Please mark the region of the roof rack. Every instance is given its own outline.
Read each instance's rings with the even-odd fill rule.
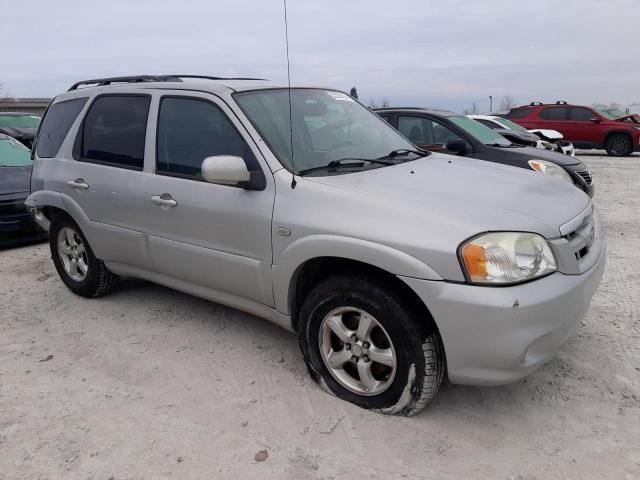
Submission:
[[[239,77],[222,77],[199,75],[180,74],[178,75],[148,75],[128,76],[101,78],[81,81],[74,84],[70,87],[68,91],[76,90],[81,86],[103,86],[115,83],[130,83],[153,82],[182,82],[182,78],[204,79],[215,80],[257,80],[261,81],[266,80],[261,78]]]
[[[94,79],[81,81],[74,84],[70,87],[68,91],[77,90],[79,86],[87,85],[102,86],[109,85],[113,83],[128,83],[151,82],[165,82],[170,81],[175,82],[179,82],[183,81],[177,76],[157,75],[140,75],[138,76],[129,76],[113,77]]]
[[[543,103],[538,101],[532,101],[530,104],[530,106],[539,106],[543,105]]]
[[[567,102],[565,101],[559,101],[561,100],[557,101],[554,103],[557,105],[567,105]]]
[[[177,74],[179,75],[170,75],[171,77],[184,78],[202,79],[217,80],[228,80],[251,81],[266,81],[268,80],[263,78],[241,77],[219,77],[215,76],[195,75],[186,74],[188,75]]]

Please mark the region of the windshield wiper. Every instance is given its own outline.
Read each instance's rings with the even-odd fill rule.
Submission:
[[[398,156],[412,153],[417,155],[420,157],[428,156],[431,152],[412,149],[406,149],[402,148],[404,149],[399,149],[393,150],[388,154],[382,157],[377,158],[380,160],[388,158],[393,158]]]
[[[336,160],[331,160],[328,164],[304,169],[297,172],[297,175],[302,176],[309,173],[317,171],[341,167],[352,167],[361,168],[367,163],[387,165],[394,165],[394,162],[388,162],[381,159],[348,158],[343,158]]]

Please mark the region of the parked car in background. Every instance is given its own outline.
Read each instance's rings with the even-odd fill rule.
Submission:
[[[555,151],[575,157],[575,150],[572,143],[562,139],[563,135],[555,130],[541,129],[536,129],[528,130],[521,126],[505,118],[491,115],[469,115],[467,116],[496,131],[500,134],[514,143]]]
[[[30,191],[30,179],[32,164],[29,150],[21,143],[9,136],[0,133],[0,246],[5,246],[34,239],[43,237],[44,232],[35,222],[33,216],[28,210],[24,203]]]
[[[552,129],[562,133],[565,139],[572,142],[576,149],[605,149],[610,156],[626,156],[635,151],[640,151],[640,115],[617,115],[623,112],[604,110],[586,106],[572,105],[560,100],[554,104],[544,104],[540,102],[532,102],[528,105],[513,108],[506,114],[506,118],[528,129]]]
[[[415,415],[433,399],[446,373],[454,384],[503,384],[522,378],[549,360],[572,333],[586,311],[604,270],[605,246],[599,218],[589,197],[568,183],[503,165],[421,151],[362,104],[344,92],[319,88],[284,88],[256,80],[147,76],[81,81],[51,103],[36,140],[31,194],[27,200],[41,224],[49,229],[52,260],[64,284],[79,296],[95,297],[109,293],[120,275],[142,278],[251,312],[296,332],[307,368],[323,389],[362,407],[389,414]]]
[[[39,116],[29,113],[7,112],[0,112],[0,133],[10,136],[18,140],[31,149],[37,129],[41,120]]]
[[[418,147],[431,151],[453,154],[538,171],[569,182],[592,196],[594,191],[593,179],[586,165],[578,159],[558,152],[515,144],[490,128],[464,115],[442,110],[431,110],[416,108],[386,108],[374,110],[378,114]]]

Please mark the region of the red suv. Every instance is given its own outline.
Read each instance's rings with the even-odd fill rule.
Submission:
[[[570,105],[563,101],[559,101],[554,104],[543,104],[539,102],[533,102],[526,106],[512,108],[505,117],[519,124],[528,129],[549,129],[558,131],[563,134],[565,139],[572,142],[576,148],[589,149],[605,149],[609,155],[618,156],[626,156],[635,151],[640,151],[640,115],[625,115],[624,112],[609,109],[605,110],[584,106]]]

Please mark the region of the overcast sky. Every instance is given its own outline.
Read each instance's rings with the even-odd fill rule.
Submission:
[[[482,111],[488,110],[488,95],[494,95],[496,105],[502,95],[512,95],[517,102],[566,100],[577,103],[640,102],[640,0],[389,0],[288,0],[291,67],[293,84],[327,86],[347,90],[356,84],[361,99],[388,97],[394,106],[430,106],[462,110],[475,100]],[[261,76],[280,82],[286,81],[286,67],[282,0],[137,0],[57,0],[0,0],[0,40],[3,45],[0,78],[5,93],[21,97],[46,97],[56,95],[78,79],[142,73],[194,73],[228,76]]]

